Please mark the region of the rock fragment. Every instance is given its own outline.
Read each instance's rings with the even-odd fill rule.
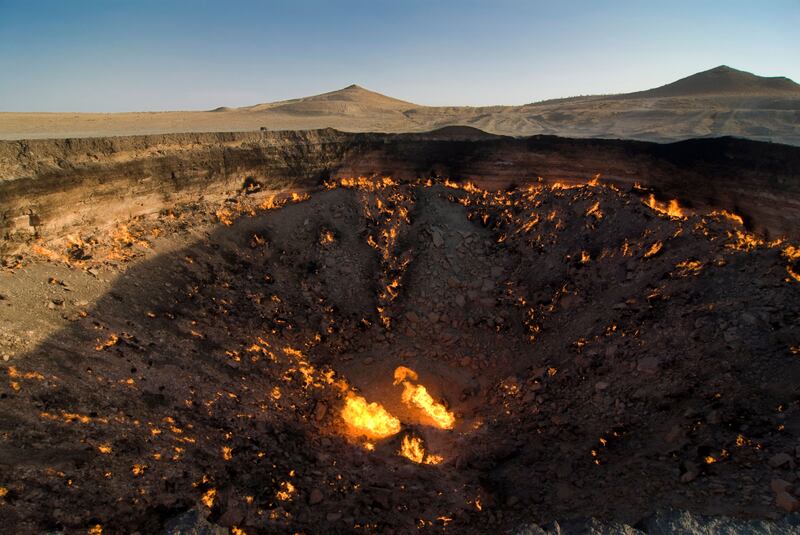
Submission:
[[[775,502],[777,506],[790,513],[800,510],[800,500],[791,495],[787,492],[780,492],[776,494]]]
[[[657,372],[659,368],[660,364],[659,360],[655,357],[646,357],[639,360],[637,364],[637,370],[641,372],[649,374],[653,374]]]
[[[776,468],[781,468],[794,469],[795,465],[795,462],[789,454],[785,453],[779,453],[774,455],[769,459],[768,463],[771,467]]]
[[[317,488],[315,488],[310,492],[308,501],[310,505],[315,505],[320,503],[324,500],[324,496],[322,492]]]

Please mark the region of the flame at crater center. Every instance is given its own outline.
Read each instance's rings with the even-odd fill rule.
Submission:
[[[352,430],[369,438],[378,439],[394,435],[400,431],[401,424],[399,420],[388,412],[383,406],[375,402],[370,403],[363,397],[350,392],[345,401],[345,405],[341,413],[342,417]]]
[[[424,386],[419,384],[414,384],[410,381],[418,381],[418,374],[413,370],[404,366],[400,366],[395,370],[394,377],[394,384],[403,384],[402,402],[406,404],[415,406],[423,411],[426,415],[432,419],[437,427],[444,429],[453,429],[455,422],[455,416],[442,404],[435,401]]]

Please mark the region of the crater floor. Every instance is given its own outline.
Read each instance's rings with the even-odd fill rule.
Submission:
[[[216,524],[250,533],[434,532],[479,533],[583,515],[632,524],[652,511],[674,508],[704,514],[776,519],[797,501],[800,454],[800,251],[786,242],[766,243],[747,233],[733,213],[693,214],[657,201],[644,192],[594,184],[580,186],[538,185],[495,193],[445,181],[406,183],[353,179],[308,196],[243,195],[209,215],[191,207],[125,223],[108,232],[74,236],[70,243],[37,245],[2,272],[0,410],[0,520],[14,532],[68,531],[157,532],[171,519],[192,508]],[[344,410],[353,399],[362,401],[358,420]],[[375,433],[375,419],[390,423]]]

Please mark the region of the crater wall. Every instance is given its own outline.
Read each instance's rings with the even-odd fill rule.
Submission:
[[[35,235],[51,238],[66,235],[84,226],[102,226],[122,218],[155,212],[182,202],[223,200],[240,192],[248,179],[268,189],[307,190],[318,188],[329,178],[358,175],[389,175],[399,179],[440,176],[473,181],[486,188],[503,188],[532,181],[584,182],[598,175],[602,181],[629,187],[636,183],[653,190],[660,199],[675,198],[688,208],[721,208],[741,214],[749,228],[767,237],[800,237],[796,214],[800,213],[800,147],[728,138],[698,139],[668,144],[618,140],[572,139],[544,136],[517,138],[491,135],[471,128],[454,127],[423,134],[346,133],[330,129],[308,131],[174,134],[100,138],[0,141],[0,249],[5,255]]]

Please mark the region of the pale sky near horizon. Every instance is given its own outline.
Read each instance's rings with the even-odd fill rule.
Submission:
[[[0,111],[152,111],[242,106],[333,91],[353,83],[398,98],[425,105],[472,105],[517,104],[582,94],[617,93],[652,88],[721,64],[767,76],[786,76],[800,83],[800,0],[543,1],[535,0],[351,0],[223,1],[191,0],[0,0]]]

